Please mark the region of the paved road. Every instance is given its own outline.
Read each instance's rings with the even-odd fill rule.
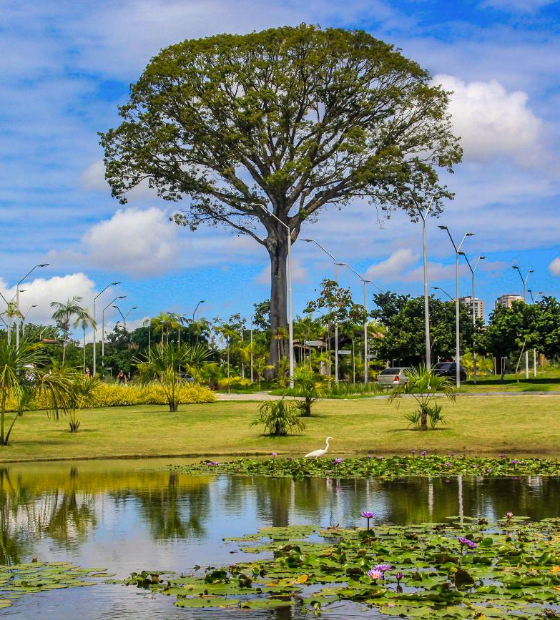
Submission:
[[[560,395],[560,391],[538,391],[516,392],[494,391],[492,392],[475,392],[457,393],[461,397],[500,397],[504,396],[509,397],[534,396],[556,396]],[[258,392],[250,394],[236,394],[218,393],[216,396],[218,401],[257,401],[280,400],[282,396],[268,394],[267,392]],[[319,399],[322,400],[331,400],[335,401],[346,400],[380,400],[389,398],[389,395],[380,395],[376,396],[347,399]],[[286,398],[290,400],[294,400],[297,398],[291,397]],[[444,394],[437,394],[438,397],[444,397]],[[403,397],[411,397],[409,394]]]

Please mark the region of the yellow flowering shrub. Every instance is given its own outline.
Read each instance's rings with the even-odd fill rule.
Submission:
[[[127,385],[107,383],[101,382],[95,389],[89,407],[94,408],[136,405],[147,405],[151,404],[166,405],[167,401],[163,389],[159,384],[155,383],[144,386],[132,383]],[[178,390],[180,404],[208,403],[215,401],[215,394],[208,388],[204,386],[188,384],[182,384]],[[46,408],[46,402],[39,398],[31,402],[29,409],[38,410]],[[6,407],[8,411],[16,411],[16,401],[10,396],[7,401]]]

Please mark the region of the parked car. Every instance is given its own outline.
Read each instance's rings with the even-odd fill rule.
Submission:
[[[451,378],[456,378],[456,362],[441,362],[436,364],[435,364],[433,372],[438,375]],[[460,366],[460,377],[461,381],[465,381],[467,378],[467,373],[464,367]]]
[[[380,387],[393,387],[407,383],[408,379],[406,373],[409,369],[406,367],[394,367],[390,368],[386,368],[379,373],[377,377],[377,382]]]

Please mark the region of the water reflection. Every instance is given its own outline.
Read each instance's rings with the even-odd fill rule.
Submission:
[[[34,555],[49,561],[67,560],[87,566],[106,566],[121,577],[141,568],[188,570],[196,564],[231,564],[240,554],[236,546],[222,541],[225,536],[238,536],[264,526],[284,526],[292,523],[349,526],[361,524],[360,513],[366,509],[375,511],[381,521],[399,523],[439,522],[451,515],[500,517],[509,511],[536,519],[560,515],[560,478],[534,478],[486,479],[471,477],[444,479],[408,479],[396,481],[278,480],[263,478],[193,477],[163,470],[150,470],[144,461],[4,466],[0,468],[0,564],[10,564],[27,561]],[[115,615],[109,603],[113,590],[94,588],[89,592],[50,594],[19,603],[8,614],[15,617],[27,617],[39,602],[94,597],[95,603],[86,618],[124,617],[147,618],[197,617],[169,607],[169,600],[146,604],[136,592],[125,606],[130,612]],[[288,609],[276,613],[277,620],[299,617]],[[62,602],[53,613],[52,618],[65,618]],[[342,617],[353,617],[353,611],[347,608]],[[51,618],[42,606],[39,615]]]

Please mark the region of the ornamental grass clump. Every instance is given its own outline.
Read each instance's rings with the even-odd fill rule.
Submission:
[[[281,400],[273,401],[264,401],[259,407],[259,414],[257,418],[251,422],[250,426],[263,425],[266,433],[271,436],[286,436],[293,431],[301,431],[305,429],[305,425],[300,416],[299,411],[296,405],[293,401],[286,401],[283,397]]]
[[[440,392],[451,401],[455,401],[456,397],[455,389],[448,379],[434,373],[433,369],[420,365],[417,369],[413,368],[406,371],[407,381],[393,388],[390,398],[390,403],[406,394],[413,397],[418,406],[417,410],[404,415],[410,425],[421,431],[428,431],[428,426],[433,429],[445,421],[441,413],[442,407],[436,400]]]

